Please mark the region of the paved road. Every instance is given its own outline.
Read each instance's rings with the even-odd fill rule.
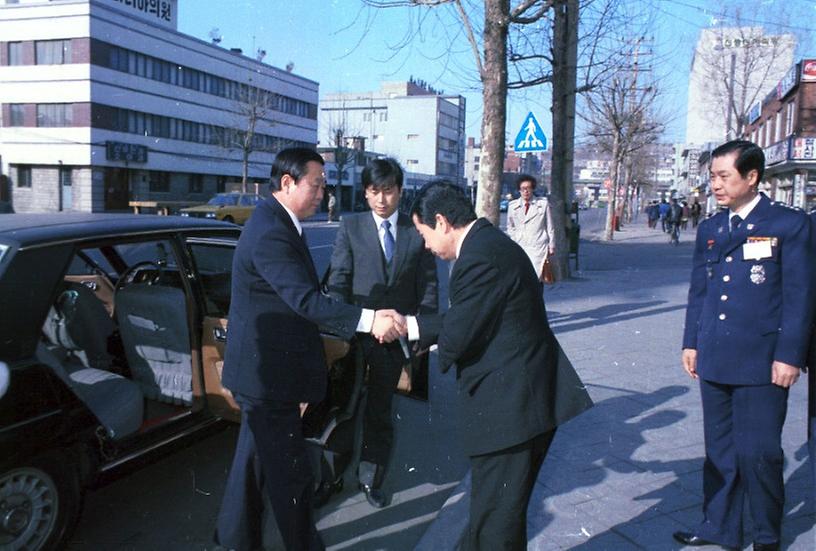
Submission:
[[[581,271],[573,281],[558,283],[545,291],[549,314],[560,342],[583,376],[597,407],[561,428],[540,474],[528,513],[530,550],[578,549],[623,551],[680,549],[671,539],[672,531],[692,526],[700,517],[703,446],[698,387],[682,373],[678,360],[693,236],[683,233],[680,247],[668,246],[665,235],[638,225],[625,227],[612,244],[596,241],[602,222],[602,210],[582,211]],[[384,484],[394,497],[394,505],[378,512],[366,504],[347,475],[346,489],[322,510],[319,526],[330,549],[397,550],[452,549],[466,520],[467,463],[456,444],[453,379],[437,375],[432,365],[430,403],[398,397],[395,409],[396,435],[395,464]],[[212,530],[236,436],[232,427],[149,467],[87,495],[85,512],[70,549],[95,550],[210,550]],[[805,385],[800,382],[792,389],[785,435],[787,498],[784,531],[786,549],[808,551],[816,548],[816,516],[813,491],[805,462]],[[328,264],[335,226],[311,222],[307,227],[312,253],[320,270]]]

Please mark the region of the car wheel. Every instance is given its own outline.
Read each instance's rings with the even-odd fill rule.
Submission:
[[[228,215],[223,218],[223,221],[231,223],[234,223],[234,219],[232,216]]]
[[[17,550],[49,550],[62,548],[78,519],[81,508],[81,493],[77,476],[71,469],[55,459],[33,461],[31,466],[16,467],[0,474],[0,549]]]

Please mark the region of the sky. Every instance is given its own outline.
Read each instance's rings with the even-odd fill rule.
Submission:
[[[376,9],[365,7],[361,0],[178,0],[178,25],[181,32],[207,41],[215,29],[224,48],[240,47],[247,56],[261,49],[266,51],[265,62],[280,68],[294,62],[294,72],[320,83],[320,94],[377,90],[381,81],[420,79],[447,93],[464,95],[467,101],[466,135],[479,137],[481,118],[481,93],[475,74],[473,55],[459,27],[453,21],[449,7]],[[723,23],[721,3],[702,0],[627,0],[635,10],[649,11],[654,19],[653,37],[655,72],[664,91],[664,103],[670,119],[663,141],[676,142],[684,140],[687,82],[693,51],[700,29]],[[549,86],[511,93],[508,102],[507,140],[513,140],[529,111],[533,112],[549,137],[551,127]],[[816,2],[803,0],[756,0],[763,13],[772,14],[779,5],[795,6],[800,22],[804,16],[808,27],[816,27]]]

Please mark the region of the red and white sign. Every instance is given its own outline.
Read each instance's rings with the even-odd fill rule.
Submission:
[[[802,61],[802,71],[801,82],[816,82],[816,59],[807,59]]]

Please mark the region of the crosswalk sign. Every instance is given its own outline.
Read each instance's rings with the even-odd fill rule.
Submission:
[[[548,148],[547,138],[538,122],[531,111],[527,116],[515,140],[514,149],[516,153],[525,152],[531,152],[546,151]]]

